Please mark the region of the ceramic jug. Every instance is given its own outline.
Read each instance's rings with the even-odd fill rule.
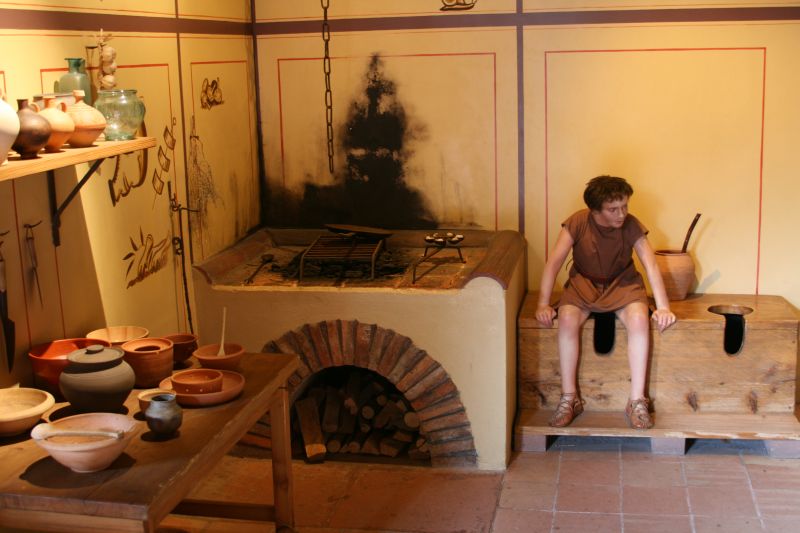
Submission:
[[[75,130],[68,140],[71,147],[90,147],[101,134],[106,126],[106,121],[102,114],[96,109],[88,105],[84,101],[84,91],[77,89],[72,92],[77,102],[67,107],[67,112],[75,124]]]
[[[174,434],[182,424],[182,409],[178,404],[175,394],[166,393],[155,396],[151,399],[150,404],[145,412],[146,421],[149,429],[158,435],[165,436],[169,436]]]
[[[103,115],[108,122],[104,132],[107,140],[129,140],[134,138],[139,127],[142,123],[145,113],[145,107],[136,90],[113,90],[102,90],[98,92],[98,98],[95,106]]]
[[[31,159],[37,157],[37,153],[46,145],[51,133],[51,127],[48,121],[43,117],[38,114],[39,108],[33,104],[29,104],[28,99],[17,99],[18,109],[17,113],[20,124],[20,129],[12,148],[19,153],[22,159]]]
[[[60,77],[54,88],[56,92],[70,92],[76,89],[84,90],[85,95],[85,100],[88,105],[92,104],[91,82],[85,68],[85,59],[81,58],[65,58],[68,65],[68,72]]]
[[[5,100],[5,96],[0,89],[0,165],[4,164],[7,158],[9,152],[19,132],[20,124],[18,116],[11,106]]]
[[[91,345],[85,348],[79,349],[67,355],[69,363],[59,377],[59,389],[77,412],[119,412],[133,387],[135,379],[133,370],[123,359],[123,353],[119,348]]]
[[[52,132],[45,146],[45,152],[58,152],[73,133],[75,129],[75,124],[71,117],[66,113],[67,105],[63,102],[59,102],[55,97],[45,96],[44,101],[45,108],[38,112],[50,123]]]

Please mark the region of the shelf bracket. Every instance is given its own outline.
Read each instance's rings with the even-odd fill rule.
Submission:
[[[54,246],[60,246],[60,235],[61,215],[66,208],[89,179],[96,171],[106,158],[101,158],[94,161],[86,173],[67,196],[61,205],[57,204],[55,184],[55,174],[54,170],[47,170],[48,189],[51,212],[52,238]]]

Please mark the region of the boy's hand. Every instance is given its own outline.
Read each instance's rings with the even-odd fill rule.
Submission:
[[[675,315],[668,309],[656,309],[651,316],[651,318],[657,325],[659,332],[662,332],[675,323],[677,319]]]
[[[553,319],[556,317],[556,313],[552,306],[548,305],[538,305],[535,316],[540,323],[548,327],[552,327],[553,323]]]

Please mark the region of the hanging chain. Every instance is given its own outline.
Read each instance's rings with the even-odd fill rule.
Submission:
[[[327,146],[329,170],[333,175],[334,169],[334,155],[333,132],[333,108],[331,84],[331,64],[329,52],[330,30],[328,19],[328,11],[330,0],[321,0],[321,5],[323,9],[323,15],[322,36],[324,44],[324,51],[323,66],[325,77],[325,95],[326,115],[327,137]]]

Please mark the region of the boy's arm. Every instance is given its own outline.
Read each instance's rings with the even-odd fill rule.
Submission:
[[[550,305],[550,301],[556,277],[558,272],[563,265],[574,243],[573,238],[567,230],[562,228],[552,251],[545,265],[540,283],[536,315],[538,320],[548,327],[552,325],[552,321],[555,316],[555,312]]]
[[[652,318],[658,325],[660,332],[673,324],[676,320],[675,316],[670,310],[669,303],[661,274],[656,262],[655,255],[645,235],[643,236],[634,243],[634,248],[640,261],[644,267],[652,290],[656,305],[656,310],[653,314]]]

